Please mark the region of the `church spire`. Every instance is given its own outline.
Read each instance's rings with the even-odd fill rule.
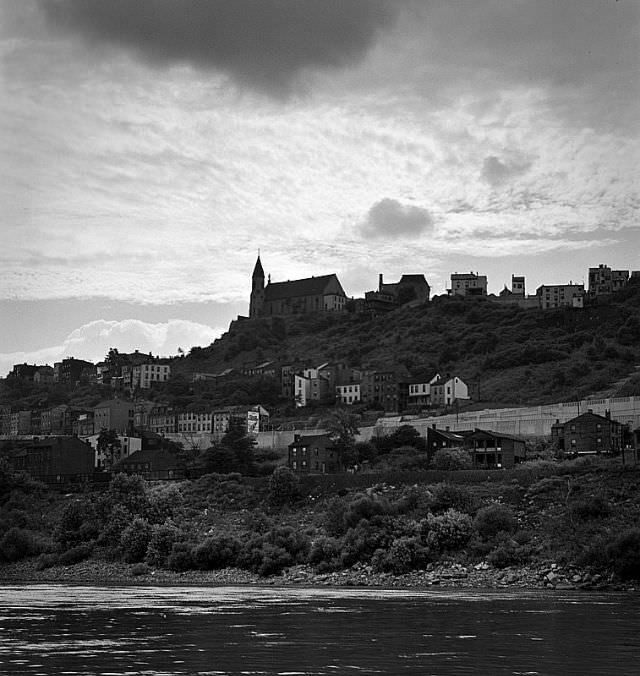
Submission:
[[[260,278],[264,280],[265,276],[263,268],[261,262],[260,258],[260,254],[258,252],[258,257],[252,275],[252,279]]]

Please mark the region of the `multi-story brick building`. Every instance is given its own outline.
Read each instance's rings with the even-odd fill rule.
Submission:
[[[451,288],[447,290],[449,295],[472,296],[487,296],[487,276],[471,272],[469,273],[455,273],[451,274]]]
[[[552,427],[551,432],[552,440],[560,450],[574,454],[617,454],[622,450],[625,426],[621,423],[611,419],[609,412],[602,416],[594,413],[590,408],[588,411],[563,423],[558,420]]]
[[[126,434],[134,428],[134,406],[133,402],[117,399],[103,401],[93,409],[94,417],[94,428],[96,433],[103,429],[110,430],[114,430],[119,433]]]
[[[580,308],[584,307],[584,297],[585,293],[583,284],[573,284],[571,281],[569,284],[553,285],[541,285],[536,292],[538,299],[540,309],[566,308]]]
[[[613,270],[606,265],[601,264],[597,267],[589,268],[589,280],[588,293],[591,298],[616,292],[625,287],[629,279],[629,270]]]
[[[328,434],[310,435],[300,435],[296,434],[293,441],[288,447],[288,467],[297,474],[312,474],[333,473],[341,471],[343,468],[340,456]]]

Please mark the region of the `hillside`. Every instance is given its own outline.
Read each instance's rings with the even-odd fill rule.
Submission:
[[[236,374],[217,383],[189,381],[193,372],[220,372],[229,367],[237,369],[270,360],[283,364],[316,365],[329,360],[340,360],[352,367],[386,368],[396,366],[417,377],[430,376],[435,372],[456,374],[466,382],[473,399],[469,407],[533,405],[586,398],[640,394],[640,302],[640,285],[630,285],[627,289],[584,309],[550,310],[527,310],[499,304],[485,298],[435,297],[431,303],[416,307],[405,306],[381,317],[350,314],[301,315],[293,317],[234,321],[227,332],[210,346],[193,348],[187,356],[171,359],[172,379],[145,391],[144,398],[170,404],[180,409],[199,410],[220,406],[262,403],[277,415],[294,415],[292,403],[281,399],[279,378],[253,378]],[[88,383],[76,388],[59,383],[43,385],[17,380],[0,380],[0,404],[17,409],[42,409],[61,403],[90,408],[114,394],[111,388]]]
[[[264,361],[318,363],[329,360],[342,360],[355,367],[403,366],[415,375],[436,370],[458,374],[470,387],[474,400],[499,404],[533,405],[562,400],[576,400],[608,388],[611,394],[640,394],[640,377],[630,377],[640,360],[640,285],[631,285],[627,289],[584,309],[548,310],[527,310],[499,304],[485,298],[437,297],[429,304],[418,307],[403,307],[386,315],[372,318],[364,315],[313,315],[234,322],[229,331],[209,347],[193,349],[187,357],[173,362],[173,373],[189,374],[196,371],[218,372],[228,367],[238,368]]]

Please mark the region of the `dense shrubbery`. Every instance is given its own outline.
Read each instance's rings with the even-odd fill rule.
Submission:
[[[473,465],[469,452],[460,448],[442,448],[437,450],[432,459],[432,466],[434,470],[450,471],[471,469]]]
[[[481,537],[487,540],[495,536],[499,533],[514,533],[517,527],[517,520],[515,515],[509,507],[498,503],[494,503],[479,510],[474,520],[474,526]]]
[[[42,552],[42,545],[39,537],[32,532],[21,528],[14,527],[7,531],[0,540],[0,560],[11,562],[20,560],[38,553]]]

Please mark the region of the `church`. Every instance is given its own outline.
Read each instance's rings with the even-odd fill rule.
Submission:
[[[322,276],[283,282],[272,283],[270,278],[265,286],[265,276],[259,255],[252,275],[252,288],[250,298],[250,318],[311,313],[344,311],[347,299],[346,295],[338,279],[336,274]]]

